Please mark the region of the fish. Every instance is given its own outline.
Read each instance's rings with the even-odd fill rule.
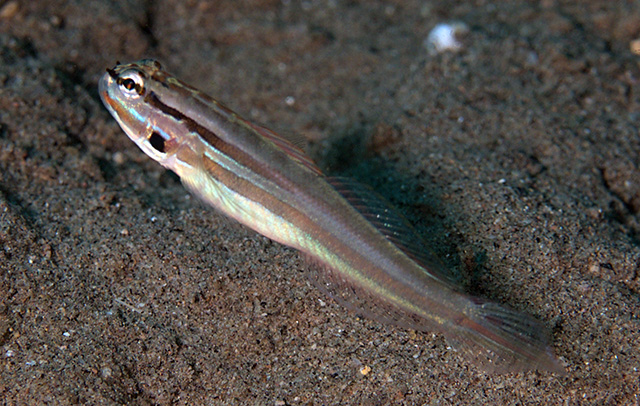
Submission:
[[[308,277],[315,286],[342,305],[365,317],[402,328],[445,335],[446,342],[485,372],[512,373],[536,370],[564,374],[564,370],[552,349],[547,331],[539,320],[490,300],[467,294],[450,271],[427,246],[424,240],[398,211],[372,189],[350,179],[327,176],[303,150],[275,132],[242,117],[213,98],[171,75],[156,60],[147,59],[107,69],[99,81],[99,94],[105,106],[126,134],[143,152],[179,177],[186,188],[214,208],[251,229],[277,242],[300,251],[309,262]]]

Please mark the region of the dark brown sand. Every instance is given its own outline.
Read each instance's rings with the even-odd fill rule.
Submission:
[[[426,405],[638,405],[640,388],[640,157],[640,57],[631,50],[640,35],[640,5],[613,1],[468,2],[454,7],[446,0],[347,1],[76,1],[3,1],[0,8],[0,396],[7,405],[37,404]],[[173,73],[218,98],[248,118],[289,134],[301,134],[314,158],[331,174],[348,174],[374,186],[406,214],[442,258],[461,275],[468,291],[506,304],[541,319],[552,331],[554,347],[568,375],[535,372],[503,375],[486,374],[450,348],[440,335],[407,331],[358,318],[318,292],[304,277],[306,266],[297,253],[234,224],[190,197],[176,177],[138,151],[100,104],[96,82],[107,66],[144,57],[156,57]],[[422,43],[436,23],[454,20],[465,22],[470,29],[461,52],[430,55]]]

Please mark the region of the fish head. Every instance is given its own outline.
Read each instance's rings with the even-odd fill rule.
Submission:
[[[166,167],[170,167],[172,158],[179,146],[171,124],[157,122],[164,118],[156,113],[157,109],[153,105],[152,101],[162,89],[162,81],[157,79],[165,74],[161,66],[157,61],[147,59],[138,62],[127,64],[117,64],[114,68],[108,69],[99,82],[99,94],[105,106],[131,140],[146,154]]]

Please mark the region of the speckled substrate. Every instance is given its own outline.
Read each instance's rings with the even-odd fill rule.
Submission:
[[[639,57],[629,48],[640,35],[640,9],[631,2],[490,2],[480,1],[451,6],[449,1],[145,1],[4,1],[0,9],[0,396],[6,405],[47,404],[413,405],[544,404],[589,405],[638,405],[640,389],[640,216]],[[536,372],[505,375],[485,374],[448,347],[442,336],[403,330],[358,318],[321,294],[304,279],[306,265],[295,252],[234,224],[190,197],[175,177],[136,149],[100,104],[96,82],[107,66],[154,56],[174,74],[208,92],[251,119],[307,141],[312,156],[331,174],[346,174],[373,185],[407,215],[442,258],[461,275],[467,290],[529,313],[548,325],[566,377]],[[422,43],[432,27],[454,19],[469,26],[461,52],[430,55]]]

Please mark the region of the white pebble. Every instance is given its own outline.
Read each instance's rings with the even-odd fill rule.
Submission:
[[[431,31],[424,42],[424,44],[431,54],[435,54],[446,51],[459,51],[463,45],[456,37],[467,33],[469,30],[468,26],[464,23],[460,22],[438,23]]]

